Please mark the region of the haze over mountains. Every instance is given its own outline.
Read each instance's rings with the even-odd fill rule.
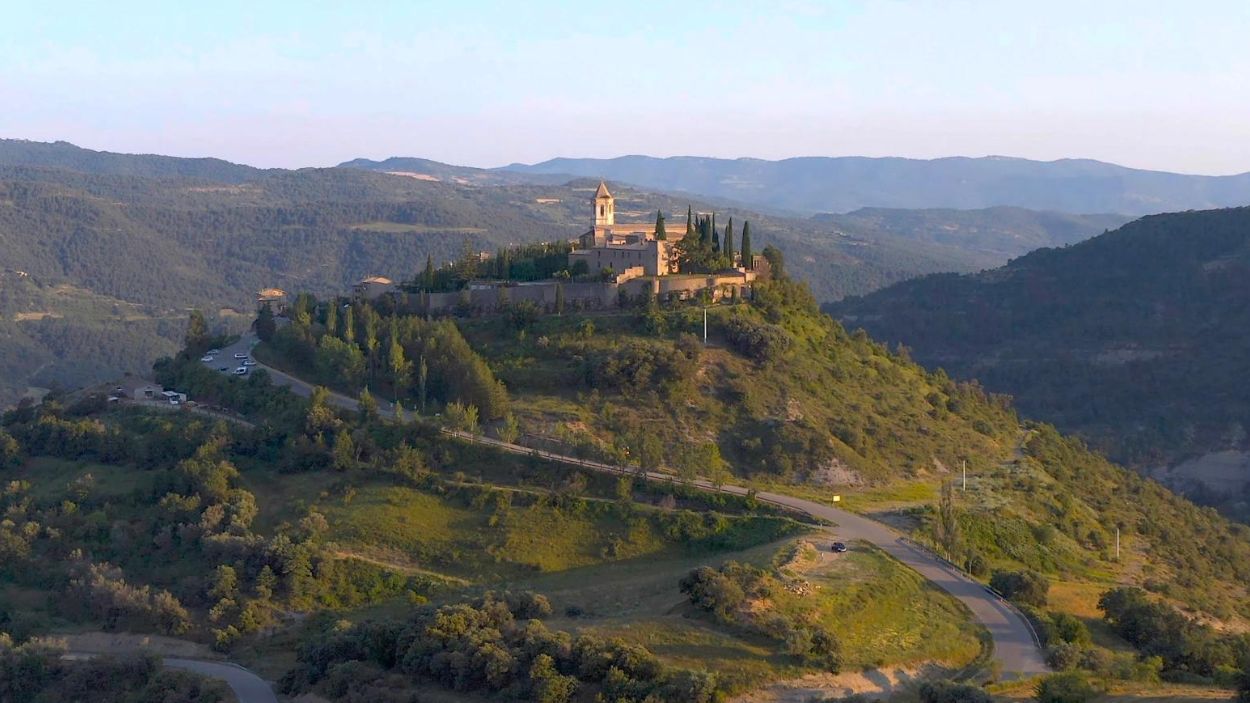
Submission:
[[[535,164],[510,164],[505,170],[533,174],[567,174],[605,178],[662,190],[692,192],[795,213],[846,212],[861,208],[946,208],[969,209],[1009,206],[1074,213],[1120,213],[1131,215],[1250,204],[1250,173],[1228,176],[1200,176],[1141,170],[1085,159],[1069,159],[1047,162],[997,156],[978,158],[954,157],[929,160],[855,157],[806,157],[772,161],[751,158],[723,159],[684,156],[667,158],[625,156],[609,159],[557,158]]]

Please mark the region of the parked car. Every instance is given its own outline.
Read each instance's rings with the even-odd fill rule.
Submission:
[[[248,367],[253,366],[258,363],[250,358],[243,360],[242,365]]]
[[[211,349],[206,352],[206,355],[213,356],[217,355],[221,353],[219,349]]]
[[[248,358],[249,354],[241,352],[237,352],[232,356],[236,359],[240,359],[240,360]]]
[[[847,545],[842,542],[834,542],[831,547],[831,550],[836,553],[844,553],[848,551]]]
[[[244,366],[240,366],[233,371],[234,375],[242,376],[248,374],[248,367]]]
[[[210,355],[204,355],[200,360],[201,362],[206,363],[210,363],[214,361],[214,357]]]
[[[228,366],[222,366],[217,369],[221,372],[227,372],[230,370]]]

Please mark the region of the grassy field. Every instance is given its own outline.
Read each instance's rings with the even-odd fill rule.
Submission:
[[[702,564],[716,565],[729,559],[768,567],[795,550],[796,539],[703,560],[652,561],[645,564],[596,568],[593,580],[575,572],[524,582],[551,595],[556,608],[573,606],[586,609],[586,615],[560,622],[561,626],[621,638],[647,647],[675,665],[709,668],[729,677],[737,689],[747,689],[765,682],[797,677],[812,671],[778,651],[777,642],[716,623],[689,608],[676,582],[692,568]],[[773,595],[769,606],[800,621],[821,624],[839,636],[846,658],[845,671],[897,664],[936,662],[958,669],[982,655],[982,633],[956,601],[880,551],[860,544],[843,555],[821,554],[817,560],[786,570],[790,578],[806,579],[816,588],[805,597],[782,591]]]

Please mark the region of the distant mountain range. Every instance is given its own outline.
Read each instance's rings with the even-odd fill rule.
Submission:
[[[1043,249],[1014,260],[1005,267],[970,275],[941,274],[904,282],[859,298],[847,299],[826,308],[850,327],[862,327],[879,340],[908,345],[917,360],[984,383],[989,390],[1013,394],[1023,412],[1079,433],[1115,459],[1145,470],[1182,464],[1182,471],[1155,474],[1175,482],[1197,480],[1208,488],[1233,489],[1250,480],[1250,454],[1241,460],[1228,452],[1250,449],[1250,207],[1149,216],[1112,232],[1063,249]],[[1244,516],[1250,517],[1249,493],[1236,499],[1245,501]],[[1221,464],[1241,474],[1218,471]]]
[[[1007,206],[1072,213],[1119,213],[1134,215],[1250,204],[1250,173],[1231,176],[1198,176],[1133,169],[1092,160],[1072,159],[1044,162],[1008,157],[917,159],[849,157],[808,157],[779,160],[627,156],[609,159],[556,158],[536,164],[511,164],[503,170],[529,174],[567,174],[608,179],[664,191],[695,193],[793,213],[847,212],[862,208],[940,208],[973,209]]]

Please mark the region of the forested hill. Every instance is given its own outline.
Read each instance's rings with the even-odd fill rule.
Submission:
[[[359,158],[339,164],[337,168],[348,168],[403,175],[426,180],[444,181],[465,185],[477,185],[550,184],[565,183],[576,177],[565,174],[533,174],[513,172],[497,169],[485,169],[453,165],[422,158],[410,157],[391,157],[381,161]]]
[[[239,183],[254,179],[265,173],[260,169],[213,158],[185,158],[148,154],[125,154],[85,149],[64,141],[51,143],[12,139],[0,139],[0,166],[28,166],[62,168],[86,173],[156,177],[188,177],[230,183]]]
[[[188,307],[199,306],[229,325],[245,325],[257,290],[268,285],[323,294],[342,293],[363,276],[380,274],[398,280],[413,277],[430,255],[440,264],[472,251],[493,251],[506,244],[570,238],[584,231],[594,180],[551,185],[470,186],[343,168],[257,171],[244,182],[225,182],[208,177],[145,177],[28,166],[0,166],[0,407],[12,401],[28,387],[74,386],[105,379],[124,371],[143,372],[156,357],[172,352]],[[808,220],[765,217],[742,210],[720,210],[721,216],[751,221],[757,246],[780,244],[791,256],[790,269],[813,282],[822,300],[832,300],[925,273],[976,268],[957,248],[908,242],[902,238]],[[711,208],[684,198],[646,193],[613,184],[621,218],[648,221],[662,208],[675,223],[690,204],[703,211]],[[123,161],[147,158],[108,154]]]
[[[937,275],[902,283],[869,295],[832,305],[829,310],[850,326],[861,326],[879,339],[907,344],[924,363],[945,368],[962,377],[977,377],[990,389],[1014,395],[1023,412],[1081,433],[1119,459],[1142,467],[1227,448],[1245,447],[1250,416],[1250,207],[1151,216],[1072,247],[1037,251],[996,270],[970,275]]]
[[[1084,215],[1032,210],[1013,207],[996,207],[975,210],[935,209],[906,210],[877,208],[865,208],[844,214],[816,214],[813,219],[844,227],[872,230],[923,244],[957,248],[986,268],[1000,266],[1010,259],[1040,248],[1073,244],[1122,225],[1133,218],[1114,214],[1096,214]]]
[[[1250,173],[1221,177],[1197,176],[1133,169],[1092,160],[1072,159],[1044,162],[1005,157],[918,159],[849,157],[801,157],[782,160],[625,156],[611,159],[558,158],[532,165],[512,164],[505,169],[525,173],[559,173],[608,178],[659,190],[688,192],[735,200],[752,205],[801,213],[846,212],[865,207],[971,209],[1006,206],[1077,213],[1115,212],[1136,215],[1197,208],[1250,205]]]

